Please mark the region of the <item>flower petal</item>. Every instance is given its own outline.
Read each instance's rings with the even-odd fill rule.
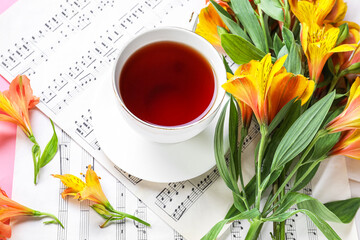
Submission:
[[[334,6],[331,11],[326,17],[326,21],[328,21],[331,23],[336,23],[341,21],[344,19],[347,9],[347,4],[342,0],[337,0]]]
[[[221,41],[217,31],[217,26],[223,27],[223,28],[227,29],[226,25],[224,23],[221,19],[217,12],[212,4],[209,4],[208,6],[202,9],[199,15],[199,22],[195,31],[195,33],[196,33],[200,35],[210,42],[219,52],[225,53],[222,47],[221,46]]]
[[[258,99],[259,92],[250,79],[246,77],[240,77],[229,81],[223,84],[222,86],[227,92],[231,94],[237,99],[243,102],[250,107],[253,111],[259,122],[261,120],[260,115],[258,107],[259,106]]]
[[[54,176],[52,177],[59,178],[63,184],[67,187],[71,189],[72,190],[67,190],[72,193],[76,193],[81,191],[85,188],[86,184],[79,178],[71,174],[67,174],[61,175],[56,174],[51,176]]]
[[[345,52],[352,51],[356,50],[357,46],[357,44],[345,44],[341,45],[337,47],[336,47],[329,51],[334,53],[337,52]]]
[[[0,239],[4,239],[12,237],[11,236],[11,229],[10,225],[5,223],[1,221],[0,222]]]

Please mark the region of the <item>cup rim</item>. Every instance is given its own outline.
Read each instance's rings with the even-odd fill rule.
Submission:
[[[207,119],[211,116],[217,113],[217,111],[221,106],[226,94],[225,91],[219,91],[222,89],[217,86],[219,79],[216,72],[214,70],[215,79],[217,85],[215,86],[218,90],[214,94],[214,98],[209,105],[206,113],[198,120],[194,119],[193,122],[187,123],[177,126],[167,126],[159,125],[144,121],[131,112],[126,106],[117,90],[116,79],[116,73],[118,62],[124,50],[136,39],[140,38],[144,35],[150,32],[164,31],[168,30],[172,30],[189,33],[194,37],[199,39],[220,57],[220,55],[214,47],[206,39],[199,35],[189,30],[179,27],[175,27],[162,27],[154,29],[147,31],[135,36],[129,40],[122,48],[118,55],[117,55],[115,63],[113,67],[112,74],[112,87],[117,99],[121,106],[126,112],[130,116],[135,120],[145,126],[150,127],[154,129],[167,130],[175,130],[186,129],[194,126],[199,124]],[[221,98],[217,106],[215,106],[216,101],[219,97]],[[155,41],[145,44],[144,47],[148,44],[161,41]],[[220,92],[223,92],[222,96],[220,96]],[[195,49],[194,47],[187,45],[190,47]],[[182,43],[186,45],[188,44]],[[214,111],[210,110],[214,109]]]

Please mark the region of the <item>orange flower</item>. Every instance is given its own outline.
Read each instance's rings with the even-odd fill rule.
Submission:
[[[12,217],[27,215],[34,215],[35,211],[16,202],[8,198],[8,197],[5,192],[0,187],[0,221],[5,221],[11,218]]]
[[[19,216],[47,216],[52,218],[59,224],[63,227],[61,223],[54,215],[33,210],[18,203],[10,199],[2,189],[0,187],[0,239],[5,238],[3,239],[10,238],[11,236],[11,227],[9,226],[9,222],[11,218]]]
[[[289,0],[289,4],[291,8],[291,9],[294,14],[302,24],[305,23],[308,25],[315,24],[322,25],[326,16],[330,13],[334,6],[336,2],[336,0],[309,0],[311,1],[303,0],[300,1],[296,0]]]
[[[11,228],[9,224],[9,221],[0,221],[0,239],[2,240],[6,240],[6,239],[11,237]]]
[[[283,106],[293,99],[301,100],[302,105],[306,103],[312,94],[314,89],[314,82],[301,75],[295,75],[292,73],[287,72],[283,65],[287,56],[285,56],[279,59],[273,64],[271,62],[271,55],[267,54],[261,61],[257,61],[253,60],[248,63],[241,66],[237,69],[234,75],[229,81],[222,85],[223,88],[237,99],[243,102],[251,108],[260,124],[270,124],[273,119]]]
[[[358,129],[356,130],[348,131],[343,133],[341,137],[339,142],[334,146],[330,153],[330,155],[343,155],[352,158],[360,160],[360,130]]]
[[[359,62],[360,62],[360,26],[355,23],[351,22],[339,22],[338,26],[344,23],[347,23],[349,27],[349,34],[348,38],[343,41],[342,44],[355,44],[357,45],[354,52],[350,51],[346,52],[337,53],[332,56],[333,63],[336,69],[340,71],[344,70],[349,67],[353,64]]]
[[[310,78],[312,79],[317,83],[324,66],[329,57],[334,53],[338,52],[342,52],[353,51],[357,46],[353,44],[345,44],[335,47],[336,43],[339,33],[339,28],[328,25],[321,27],[315,24],[309,25],[307,23],[303,23],[302,26],[301,41],[302,47],[307,58],[309,67]]]
[[[58,175],[51,175],[60,179],[64,185],[68,187],[62,194],[63,199],[64,198],[69,195],[73,195],[74,199],[78,199],[81,201],[87,199],[96,203],[101,204],[105,206],[111,206],[103,191],[100,184],[99,179],[96,173],[92,169],[90,164],[86,173],[85,179],[86,183],[85,183],[79,178],[75,176],[70,174]]]
[[[39,98],[33,96],[33,92],[30,85],[30,80],[24,75],[19,75],[12,81],[10,85],[9,90],[2,93],[0,93],[0,121],[6,121],[14,123],[18,125],[24,132],[29,138],[33,135],[30,123],[28,110],[32,108],[39,102]]]
[[[227,29],[226,25],[224,23],[220,17],[212,4],[209,4],[208,6],[202,9],[199,15],[199,22],[197,25],[195,32],[196,33],[203,37],[211,43],[219,52],[224,53],[224,51],[221,45],[221,40],[217,30],[218,25],[219,26],[224,28]]]
[[[357,77],[350,90],[350,95],[348,99],[347,105],[345,107],[344,111],[327,125],[326,128],[328,131],[332,133],[339,132],[356,129],[360,129],[360,77]]]
[[[326,22],[333,23],[337,23],[343,20],[345,16],[347,9],[347,4],[342,0],[337,0],[335,4],[329,14],[326,16],[325,21]]]
[[[246,104],[237,98],[235,97],[236,100],[239,106],[241,114],[242,124],[244,128],[249,128],[249,125],[250,127],[253,112],[251,108]],[[231,79],[235,76],[227,72],[227,78],[229,79]]]

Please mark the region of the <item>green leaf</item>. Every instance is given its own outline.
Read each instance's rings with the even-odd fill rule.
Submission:
[[[265,219],[263,220],[278,222],[280,222],[284,221],[294,215],[299,213],[303,213],[307,215],[324,235],[328,238],[326,239],[337,240],[341,240],[341,239],[337,234],[331,227],[330,225],[326,223],[323,219],[310,211],[309,211],[305,209],[301,209],[297,210],[283,213],[273,217],[273,216]]]
[[[314,151],[311,157],[311,160],[316,160],[327,155],[334,146],[338,141],[340,137],[341,133],[339,131],[338,133],[328,134],[321,138],[317,141],[314,147]]]
[[[276,55],[277,57],[282,47],[286,45],[282,42],[277,33],[274,34],[273,44],[273,48]]]
[[[212,0],[210,0],[220,17],[232,33],[242,37],[243,38],[249,41],[251,41],[249,37],[237,23],[233,21],[231,15],[222,7],[219,4]]]
[[[221,44],[225,51],[234,62],[238,64],[242,64],[247,63],[252,60],[261,60],[265,55],[265,53],[257,48],[249,42],[243,38],[239,36],[231,34],[222,34],[221,37]]]
[[[284,12],[281,5],[278,0],[261,0],[260,5],[261,9],[268,15],[272,18],[282,22],[284,22]]]
[[[360,198],[352,198],[350,199],[337,201],[326,203],[325,206],[330,210],[344,223],[350,223],[356,214],[360,206]]]
[[[43,153],[38,163],[40,169],[46,165],[52,160],[56,153],[58,149],[58,138],[55,129],[54,125],[51,119],[50,119],[53,130],[53,135],[51,139],[45,148]]]
[[[295,43],[291,45],[290,49],[289,54],[284,64],[284,66],[288,72],[291,72],[297,75],[298,74],[300,74],[302,70],[301,63],[301,46],[296,43]]]
[[[300,201],[302,202],[297,203],[298,208],[301,209],[305,209],[315,214],[319,217],[327,221],[341,223],[341,221],[333,212],[329,210],[326,206],[316,199],[309,196],[309,200],[305,201]]]
[[[269,25],[269,17],[268,15],[264,15],[263,18],[264,18],[264,22],[266,38],[267,39],[269,48],[273,48],[273,46],[270,30],[268,23]]]
[[[349,34],[349,28],[347,23],[345,23],[339,26],[339,28],[340,31],[339,32],[338,38],[336,44],[336,46],[340,44],[346,39],[347,39],[347,38]]]
[[[278,59],[288,54],[289,54],[286,46],[284,45],[280,50],[277,56],[278,58]]]
[[[231,175],[232,174],[232,179],[238,180],[239,174],[239,170],[241,163],[241,159],[238,159],[238,130],[239,118],[237,109],[236,105],[236,101],[232,95],[230,98],[230,104],[229,125],[229,132],[230,154],[230,161],[229,166]]]
[[[300,101],[296,101],[292,106],[287,115],[280,126],[279,127],[274,133],[271,137],[271,144],[269,144],[266,150],[263,162],[262,171],[262,178],[263,180],[266,176],[270,174],[271,165],[273,160],[274,155],[277,148],[282,139],[288,130],[300,115],[301,106],[301,102]]]
[[[289,101],[278,113],[274,118],[273,120],[270,124],[268,129],[268,133],[271,134],[272,132],[280,123],[285,117],[291,108],[295,100],[294,98],[293,100]]]
[[[255,12],[253,8],[248,0],[235,0],[231,1],[233,11],[234,11],[237,17],[250,37],[255,46],[264,52],[266,52],[265,37],[264,35],[258,19],[255,14]]]
[[[283,36],[284,42],[288,50],[289,52],[290,50],[292,45],[296,44],[295,39],[293,34],[289,29],[284,26],[282,30],[282,34]]]
[[[326,96],[316,103],[301,115],[296,121],[290,128],[281,141],[275,153],[273,162],[271,168],[272,171],[280,168],[290,161],[303,151],[310,143],[314,137],[317,133],[327,114],[331,106],[335,96],[335,91]]]
[[[227,186],[238,196],[240,195],[240,192],[238,187],[237,182],[231,175],[227,166],[226,160],[224,156],[223,132],[224,128],[224,124],[227,107],[229,103],[228,101],[223,108],[223,109],[219,117],[215,131],[214,142],[214,148],[216,164],[220,175],[224,181]],[[246,209],[245,208],[243,209],[238,209],[242,211]],[[239,204],[241,205],[237,205],[238,207],[243,205]]]
[[[223,220],[214,225],[212,229],[203,237],[202,236],[201,240],[212,240],[216,239],[219,234],[221,230],[226,224],[236,220],[251,219],[255,218],[259,216],[260,216],[260,212],[256,209],[255,208],[241,213],[231,218]]]

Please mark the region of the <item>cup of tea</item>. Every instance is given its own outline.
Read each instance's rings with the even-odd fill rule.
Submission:
[[[114,93],[119,102],[118,106],[127,123],[139,134],[152,141],[163,143],[174,143],[184,141],[193,137],[205,129],[215,117],[225,96],[225,92],[220,86],[226,79],[226,72],[221,57],[216,50],[207,40],[192,32],[181,28],[167,27],[149,31],[137,36],[125,45],[118,57],[112,73],[112,82]]]

